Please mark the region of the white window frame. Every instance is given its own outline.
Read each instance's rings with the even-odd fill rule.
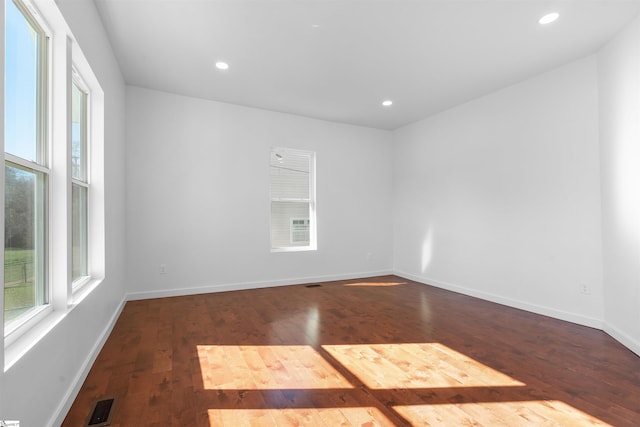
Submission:
[[[83,111],[84,115],[83,120],[85,126],[84,133],[85,144],[84,148],[85,152],[84,161],[85,180],[75,179],[71,173],[71,186],[76,185],[86,189],[86,216],[85,220],[87,223],[86,237],[87,241],[87,252],[85,255],[87,259],[87,274],[72,280],[72,288],[74,292],[84,285],[90,282],[91,278],[91,259],[90,254],[91,246],[89,217],[91,217],[90,210],[90,203],[91,155],[91,92],[81,75],[73,65],[72,70],[72,85],[76,85],[85,95],[85,103]],[[71,254],[72,259],[74,254]]]
[[[84,56],[80,51],[77,43],[73,43],[73,66],[88,95],[87,102],[87,113],[86,182],[88,186],[87,201],[87,239],[88,243],[87,254],[87,276],[71,284],[69,304],[74,306],[80,303],[105,277],[105,214],[104,191],[104,110],[105,106],[104,93],[96,77]],[[71,189],[71,171],[69,171],[69,192]],[[71,271],[69,271],[69,280],[71,280]],[[69,240],[69,251],[72,242]],[[69,207],[71,202],[69,194]],[[70,153],[68,157],[70,163]]]
[[[41,47],[39,54],[43,69],[42,76],[44,82],[40,80],[39,97],[42,101],[39,105],[42,122],[39,131],[40,145],[38,158],[35,162],[4,152],[4,138],[2,151],[4,156],[3,167],[10,163],[23,168],[42,174],[46,177],[46,188],[43,202],[45,213],[44,224],[45,230],[44,243],[43,265],[36,265],[37,269],[42,269],[42,274],[45,285],[46,303],[33,308],[19,316],[7,325],[2,322],[4,332],[5,346],[14,340],[27,330],[31,328],[52,312],[52,288],[50,270],[51,262],[50,258],[51,224],[50,212],[51,190],[51,159],[50,155],[52,151],[52,85],[53,81],[52,52],[52,31],[39,12],[32,3],[22,0],[8,0],[13,2],[29,22],[39,30],[44,38],[45,42]],[[4,242],[3,244],[3,291],[4,295]],[[4,300],[3,298],[2,315],[4,321]],[[4,184],[3,187],[3,201],[2,208],[4,211]]]
[[[285,252],[290,252],[313,251],[317,250],[316,189],[316,155],[315,151],[305,150],[283,147],[271,147],[269,154],[269,168],[272,168],[271,159],[272,153],[278,153],[283,155],[290,154],[309,156],[309,199],[293,199],[289,198],[285,199],[273,198],[271,195],[271,180],[269,174],[269,210],[270,250],[272,253]],[[279,246],[274,246],[271,238],[272,230],[272,211],[271,204],[278,201],[297,202],[309,203],[309,244],[304,246],[297,245]]]
[[[6,371],[71,311],[75,309],[105,279],[105,217],[104,192],[104,93],[97,78],[79,47],[56,3],[49,0],[11,0],[22,5],[48,36],[48,85],[47,144],[45,148],[48,162],[46,166],[49,170],[48,189],[48,252],[49,304],[19,325],[13,324],[8,330],[4,322],[4,292],[0,296],[0,306],[3,310],[0,322],[0,363]],[[71,114],[71,90],[74,77],[74,68],[89,96],[87,100],[87,183],[89,187],[87,208],[88,276],[72,284],[72,250],[71,227],[72,223]],[[14,160],[13,156],[4,154],[4,107],[5,85],[3,77],[0,81],[0,92],[2,96],[0,141],[2,145],[0,153],[3,163]],[[0,53],[4,64],[4,30],[0,36]],[[4,182],[0,199],[0,208],[4,210]],[[0,1],[0,17],[4,17],[4,0]],[[0,266],[4,275],[4,259]],[[0,76],[5,76],[3,64]],[[5,234],[2,226],[0,235]]]

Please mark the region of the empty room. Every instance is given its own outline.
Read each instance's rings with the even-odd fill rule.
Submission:
[[[0,384],[0,425],[25,427],[144,426],[531,426],[640,426],[640,0],[2,0],[0,8],[3,181],[4,279]]]

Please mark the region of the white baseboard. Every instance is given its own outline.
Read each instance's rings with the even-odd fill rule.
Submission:
[[[604,324],[602,320],[578,314],[555,309],[505,297],[457,285],[407,273],[400,271],[395,271],[394,274],[401,277],[421,283],[426,284],[470,296],[515,308],[538,314],[598,329],[603,330]]]
[[[375,271],[321,276],[305,277],[286,279],[279,279],[266,281],[246,282],[223,284],[207,285],[185,288],[177,288],[165,290],[161,290],[137,292],[128,293],[125,298],[129,301],[167,297],[221,292],[238,290],[257,289],[271,287],[323,282],[342,280],[347,280],[390,275],[394,273],[390,270],[383,270],[381,271]]]
[[[63,422],[88,374],[103,346],[110,334],[126,303],[126,299],[123,299],[113,314],[108,323],[93,346],[91,350],[71,384],[70,388],[68,389],[48,425],[48,427],[60,426]]]
[[[603,330],[612,337],[633,352],[639,356],[640,356],[640,342],[636,340],[619,329],[609,323],[605,323]]]

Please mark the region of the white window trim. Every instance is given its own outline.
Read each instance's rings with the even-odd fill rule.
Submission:
[[[316,195],[316,157],[317,155],[315,151],[282,147],[271,147],[269,151],[269,162],[271,162],[271,153],[275,151],[286,154],[287,153],[302,155],[310,155],[310,167],[309,176],[310,178],[309,199],[277,198],[272,198],[270,194],[270,185],[271,181],[269,178],[269,203],[268,212],[270,237],[271,235],[271,226],[272,222],[271,213],[271,203],[274,201],[300,201],[309,203],[309,218],[310,222],[309,239],[309,245],[301,246],[272,246],[271,237],[269,238],[270,252],[274,253],[298,252],[317,251],[317,234]],[[270,172],[271,163],[269,163],[269,174]]]
[[[105,272],[106,241],[105,232],[104,173],[104,93],[97,79],[83,55],[78,54],[76,58],[82,60],[75,63],[78,73],[82,78],[89,95],[87,106],[87,176],[88,194],[87,219],[88,258],[87,263],[88,275],[77,283],[72,289],[72,304],[78,304],[98,285],[105,279]],[[74,49],[80,50],[75,43]]]

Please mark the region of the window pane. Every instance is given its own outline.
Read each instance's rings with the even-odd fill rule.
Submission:
[[[88,270],[87,255],[88,249],[87,226],[87,188],[76,184],[72,184],[72,281],[88,276]]]
[[[87,133],[86,120],[86,116],[87,95],[74,83],[72,86],[72,177],[77,180],[86,181],[86,139]]]
[[[308,202],[284,202],[272,201],[271,206],[271,237],[272,247],[278,248],[296,246],[308,246],[310,243],[309,235],[310,211]]]
[[[35,26],[30,23],[12,0],[6,0],[5,69],[5,151],[30,161],[43,163],[42,148],[43,119],[41,94],[44,84],[40,52],[43,41],[43,35]]]
[[[4,316],[6,324],[31,309],[48,303],[48,294],[45,275],[46,267],[46,175],[9,164],[5,168],[5,273],[4,277],[5,291],[5,301]]]
[[[310,154],[304,153],[295,153],[275,150],[272,154],[271,161],[271,199],[299,199],[308,200],[310,196]]]

